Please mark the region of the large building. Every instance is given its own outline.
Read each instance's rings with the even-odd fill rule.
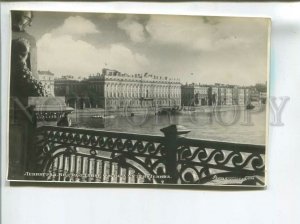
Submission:
[[[182,85],[179,80],[166,77],[157,76],[149,74],[137,74],[131,75],[122,73],[118,71],[104,68],[101,73],[94,74],[82,80],[77,80],[72,76],[64,76],[55,80],[54,91],[56,96],[65,96],[68,105],[73,107],[82,108],[88,107],[95,108],[102,108],[116,110],[123,109],[127,107],[136,108],[140,108],[151,107],[156,108],[163,107],[176,108],[182,106],[199,106],[230,105],[248,105],[251,99],[251,92],[249,87],[244,87],[233,85],[226,85],[218,83],[213,85],[195,84],[188,84]]]
[[[233,105],[233,87],[227,87],[226,89],[226,93],[225,100],[226,98],[225,103],[227,105]]]
[[[182,105],[185,106],[196,106],[209,105],[209,86],[207,85],[196,84],[193,83],[191,84],[182,85],[181,88],[181,97]]]
[[[181,88],[182,106],[200,106],[207,105],[211,106],[218,105],[246,105],[249,100],[249,88],[230,85],[226,85],[217,83],[214,85],[202,85],[192,83],[194,84],[190,84],[182,85]]]
[[[233,86],[232,91],[232,101],[233,105],[238,105],[239,103],[239,90],[238,86]]]
[[[227,104],[226,99],[226,97],[227,87],[223,85],[218,85],[218,101],[217,101],[218,103],[216,104],[221,105],[225,105]]]
[[[133,75],[123,74],[115,70],[103,69],[101,75],[100,73],[90,76],[82,81],[78,81],[71,79],[62,78],[55,81],[55,85],[56,93],[60,95],[64,93],[71,103],[71,95],[75,95],[81,99],[80,107],[97,107],[109,109],[119,109],[128,107],[179,107],[181,104],[181,85],[179,80],[175,79],[147,74],[137,74]]]
[[[217,86],[212,86],[211,88],[210,103],[209,105],[218,105],[220,101],[219,87]]]
[[[238,105],[244,105],[245,103],[245,99],[244,101],[245,97],[245,92],[243,88],[239,88],[238,91]]]
[[[110,108],[123,108],[128,106],[133,107],[168,107],[181,106],[181,92],[180,87],[181,85],[179,80],[172,79],[165,77],[158,76],[147,74],[137,74],[133,75],[123,74],[115,70],[103,69],[102,74],[100,75],[92,76],[87,80],[96,80],[89,84],[89,88],[99,89],[103,92],[99,93],[102,100],[101,107]]]
[[[60,78],[58,78],[54,80],[54,90],[55,96],[65,96],[67,102],[66,102],[68,106],[77,107],[82,107],[84,103],[84,99],[85,97],[83,93],[84,88],[82,84],[79,80],[75,80],[73,76],[63,76]]]
[[[48,94],[52,96],[55,96],[54,91],[54,74],[52,72],[48,71],[38,71],[39,79],[39,80],[44,86]]]

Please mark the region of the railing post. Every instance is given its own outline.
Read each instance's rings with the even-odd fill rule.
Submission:
[[[166,157],[166,174],[171,176],[170,180],[169,178],[167,182],[168,183],[176,183],[178,179],[177,162],[177,149],[178,145],[177,140],[180,136],[180,135],[189,133],[190,131],[183,126],[174,124],[167,127],[160,129],[164,134],[165,136]]]

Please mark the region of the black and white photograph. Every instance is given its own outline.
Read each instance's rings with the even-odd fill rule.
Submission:
[[[166,185],[179,185],[262,187],[266,186],[268,98],[269,55],[271,19],[255,17],[235,17],[176,15],[37,11],[11,11],[11,44],[10,67],[8,136],[9,140],[7,177],[8,181],[90,183]]]

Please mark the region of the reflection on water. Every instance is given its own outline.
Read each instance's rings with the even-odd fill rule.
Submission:
[[[160,129],[171,124],[180,124],[192,131],[185,137],[200,139],[207,139],[221,141],[246,143],[255,144],[265,144],[266,122],[266,110],[258,112],[243,110],[238,112],[226,111],[217,113],[205,112],[187,112],[183,114],[170,115],[160,115],[156,116],[145,111],[138,113],[133,116],[130,116],[131,114],[120,113],[112,115],[107,115],[103,119],[103,113],[99,112],[100,115],[85,114],[75,113],[70,116],[75,126],[80,127],[124,132],[144,134],[163,135]]]

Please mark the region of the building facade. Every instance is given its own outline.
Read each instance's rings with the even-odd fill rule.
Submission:
[[[111,110],[116,110],[123,109],[127,107],[136,108],[141,108],[150,107],[157,108],[161,107],[178,108],[181,106],[200,106],[231,105],[248,105],[251,99],[251,88],[232,85],[226,85],[217,83],[213,85],[194,84],[188,84],[182,85],[178,79],[173,79],[166,77],[157,76],[149,74],[137,74],[131,75],[122,73],[118,71],[104,68],[101,73],[94,74],[82,80],[77,80],[72,76],[64,76],[54,80],[54,92],[55,96],[65,96],[68,106],[80,108],[103,108]]]
[[[218,101],[217,105],[225,105],[227,104],[226,99],[226,94],[227,90],[226,92],[227,88],[224,86],[219,86],[218,91],[218,99],[217,103]]]
[[[120,72],[113,70],[103,69],[101,77],[103,81],[104,89],[104,107],[109,109],[110,108],[119,109],[117,108],[132,107],[179,107],[181,104],[181,85],[179,79],[171,79],[167,77],[156,76],[148,74],[134,74],[136,75],[121,74]]]
[[[219,87],[217,86],[212,86],[211,102],[211,105],[218,105],[220,101],[219,91]]]
[[[50,96],[55,96],[54,89],[54,74],[52,72],[48,71],[38,71],[39,80],[44,86],[47,92]]]
[[[65,96],[66,102],[67,105],[76,108],[80,108],[84,107],[85,103],[85,101],[89,101],[90,100],[86,100],[86,96],[83,94],[83,90],[85,89],[81,82],[79,80],[75,80],[73,76],[63,76],[60,78],[58,78],[54,80],[54,90],[55,96]]]
[[[182,85],[181,88],[181,94],[182,106],[200,106],[209,105],[209,87],[208,85],[204,85],[196,84],[192,83],[194,84],[190,84]]]
[[[227,87],[226,90],[226,105],[233,105],[233,88],[231,87]]]
[[[194,85],[190,84],[191,85],[185,84],[187,85],[182,85],[181,88],[181,98],[182,106],[194,106],[195,104],[195,94]]]
[[[133,75],[123,74],[119,71],[107,69],[105,68],[99,73],[91,75],[87,78],[80,81],[77,81],[71,78],[63,78],[56,80],[55,85],[56,92],[60,94],[66,94],[70,100],[72,94],[82,99],[81,107],[87,107],[111,109],[122,109],[126,107],[134,107],[138,108],[149,107],[179,107],[181,104],[181,85],[179,79],[171,79],[166,77],[156,76],[147,74],[137,74]]]
[[[238,99],[238,105],[244,105],[245,103],[245,99],[244,101],[245,97],[245,92],[243,88],[239,88],[238,96],[239,98],[238,97],[239,101]]]
[[[232,85],[225,85],[216,83],[218,84],[212,85],[204,85],[190,84],[182,85],[181,88],[182,106],[202,106],[207,105],[211,106],[218,105],[246,105],[249,100],[250,93],[249,88],[236,86]]]

